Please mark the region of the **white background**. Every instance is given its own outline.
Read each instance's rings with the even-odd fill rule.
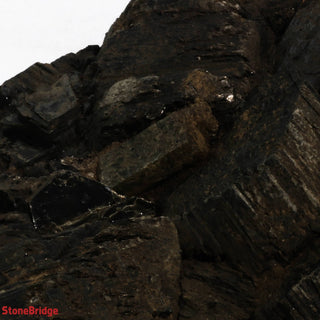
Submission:
[[[0,0],[0,32],[1,36],[0,57],[0,85],[5,81],[26,69],[35,62],[49,63],[63,55],[71,52],[75,53],[89,45],[96,44],[101,45],[103,41],[105,34],[109,29],[111,25],[124,10],[130,0],[116,0],[112,1],[108,0]]]

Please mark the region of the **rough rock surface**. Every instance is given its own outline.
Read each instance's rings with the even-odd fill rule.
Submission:
[[[249,263],[249,257],[256,249],[263,250],[266,241],[275,248],[279,246],[284,249],[288,246],[296,247],[295,242],[302,240],[309,223],[318,217],[319,199],[315,196],[319,193],[320,183],[318,176],[313,174],[319,168],[320,150],[320,143],[317,130],[319,121],[320,105],[317,93],[304,84],[296,83],[289,78],[273,76],[272,81],[276,80],[275,85],[270,84],[270,88],[263,88],[262,97],[259,92],[252,100],[252,104],[240,116],[228,138],[228,142],[223,145],[224,150],[220,150],[219,155],[200,168],[199,173],[192,176],[172,193],[168,201],[168,211],[171,216],[180,215],[183,227],[188,238],[185,242],[186,246],[193,245],[199,240],[199,250],[208,255],[229,255],[227,251],[232,241],[232,229],[236,238],[231,248],[239,246],[236,257],[235,252],[230,252],[230,257],[238,264],[244,258],[240,248],[248,250],[248,256],[244,261]],[[219,233],[213,226],[225,224],[225,232]],[[192,220],[205,221],[207,232],[202,227],[203,222],[199,224]],[[187,200],[183,197],[186,193],[190,194]],[[241,240],[249,243],[244,246]],[[195,239],[190,241],[193,233]],[[256,256],[253,261],[258,261]],[[277,84],[281,81],[281,87]]]
[[[49,64],[35,64],[0,87],[0,269],[0,306],[23,307],[28,305],[59,308],[59,315],[54,319],[125,319],[264,320],[269,319],[316,320],[319,312],[320,192],[320,61],[319,55],[320,5],[319,0],[228,0],[224,1],[194,0],[133,0],[107,33],[102,47],[91,46],[75,54],[69,54]]]
[[[43,225],[47,224],[51,222],[59,224],[63,223],[80,214],[86,212],[90,209],[104,205],[111,205],[117,200],[119,200],[119,196],[103,185],[70,172],[66,172],[62,171],[54,174],[43,184],[39,188],[32,196],[29,202],[32,220],[35,228],[39,228]]]
[[[2,306],[21,307],[30,305],[57,308],[60,314],[55,319],[99,319],[107,317],[109,319],[163,319],[177,319],[180,290],[179,284],[180,270],[180,261],[179,244],[174,224],[164,217],[156,218],[152,217],[150,208],[144,208],[142,200],[136,202],[128,201],[117,206],[103,207],[80,216],[63,225],[52,227],[51,233],[40,233],[34,229],[27,214],[12,212],[1,216],[1,252],[2,260],[0,264],[1,280],[0,302]],[[110,217],[110,212],[121,214],[118,218]]]
[[[113,147],[101,155],[99,163],[100,177],[101,182],[122,193],[138,193],[145,190],[154,184],[167,178],[174,173],[198,161],[202,158],[206,157],[209,152],[209,146],[210,136],[214,136],[218,129],[218,124],[212,113],[208,104],[202,103],[197,103],[192,106],[172,113],[149,127],[131,139]]]

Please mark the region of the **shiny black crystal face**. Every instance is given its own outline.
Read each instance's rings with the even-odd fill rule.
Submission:
[[[35,228],[39,228],[42,226],[52,222],[56,224],[61,224],[89,210],[102,205],[110,205],[114,203],[114,195],[111,190],[99,183],[77,175],[70,172],[59,174],[50,181],[34,196],[30,204],[32,218]]]

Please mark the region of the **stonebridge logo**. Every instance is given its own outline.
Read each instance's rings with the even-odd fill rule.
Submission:
[[[7,306],[3,306],[1,309],[1,315],[5,316],[9,316],[14,315],[14,316],[23,315],[32,317],[41,316],[46,316],[49,318],[59,314],[59,312],[57,308],[53,308],[43,307],[45,308],[39,307],[35,307],[31,306],[23,308],[15,308]]]

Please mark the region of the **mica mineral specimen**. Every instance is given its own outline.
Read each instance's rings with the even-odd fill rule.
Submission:
[[[320,2],[316,0],[213,1],[205,0],[132,0],[108,32],[102,46],[90,46],[75,54],[68,54],[49,64],[37,63],[0,86],[0,239],[0,315],[9,308],[57,308],[57,319],[109,319],[148,320],[152,319],[315,320],[319,315],[320,153]]]

